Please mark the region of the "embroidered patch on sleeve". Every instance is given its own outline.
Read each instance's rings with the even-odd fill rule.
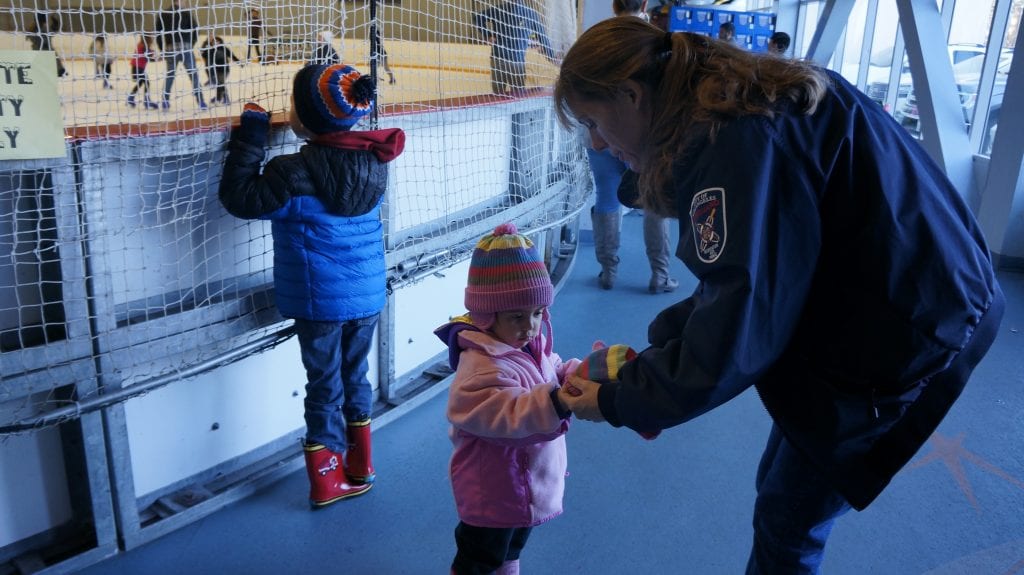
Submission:
[[[725,202],[725,192],[723,188],[709,188],[699,192],[693,197],[689,212],[695,243],[697,256],[702,262],[709,263],[715,262],[721,254],[725,244],[727,232]]]

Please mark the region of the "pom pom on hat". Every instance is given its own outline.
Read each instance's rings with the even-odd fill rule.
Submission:
[[[299,119],[310,132],[320,135],[332,132],[348,130],[374,109],[376,93],[372,78],[361,74],[353,67],[342,64],[325,65],[315,64],[303,67],[296,75],[293,82],[293,92],[294,106]]]
[[[505,223],[496,227],[493,233],[483,237],[477,244],[472,256],[465,293],[465,306],[468,311],[479,314],[490,313],[537,306],[549,306],[553,301],[554,290],[545,264],[531,240],[520,234],[513,223]]]

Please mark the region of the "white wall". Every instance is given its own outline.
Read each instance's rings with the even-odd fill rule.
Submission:
[[[433,334],[434,330],[454,316],[464,313],[463,301],[469,264],[467,259],[453,267],[437,272],[421,282],[403,287],[394,294],[395,318],[393,350],[395,354],[395,371],[399,374],[408,373],[448,348]]]
[[[600,21],[615,16],[611,8],[612,0],[587,0],[584,5],[584,11],[582,19],[582,28],[584,31]]]
[[[56,429],[50,428],[0,439],[0,535],[0,547],[68,521],[71,516],[66,474],[62,458],[59,434]]]
[[[304,428],[303,407],[305,376],[299,354],[297,340],[293,337],[278,347],[187,381],[178,382],[124,403],[136,495],[140,497],[255,449],[288,433]],[[304,435],[299,431],[294,437],[298,442]]]

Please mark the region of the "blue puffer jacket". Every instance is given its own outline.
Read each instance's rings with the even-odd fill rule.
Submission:
[[[342,321],[371,316],[380,312],[386,299],[386,282],[380,206],[387,184],[387,166],[372,151],[344,149],[323,145],[307,144],[297,153],[273,157],[261,176],[260,171],[269,124],[265,118],[248,122],[243,114],[243,125],[232,133],[219,193],[222,204],[234,216],[250,219],[271,219],[274,250],[275,299],[280,312],[285,317],[320,321]]]

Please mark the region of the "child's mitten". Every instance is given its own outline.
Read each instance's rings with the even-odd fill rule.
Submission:
[[[624,363],[635,358],[637,354],[630,346],[622,344],[616,344],[611,346],[596,347],[581,363],[575,371],[578,376],[600,383],[617,382],[619,371]]]
[[[251,102],[245,104],[243,111],[240,117],[240,122],[236,130],[236,137],[247,143],[261,147],[265,146],[270,126],[270,113],[257,104]]]
[[[617,344],[606,347],[601,343],[595,343],[593,352],[585,358],[577,368],[575,374],[581,377],[601,384],[619,381],[619,372],[623,364],[637,357],[637,353],[629,345]],[[656,438],[661,432],[637,432],[644,438],[650,440]],[[565,389],[570,395],[579,395],[581,391],[570,384]]]

